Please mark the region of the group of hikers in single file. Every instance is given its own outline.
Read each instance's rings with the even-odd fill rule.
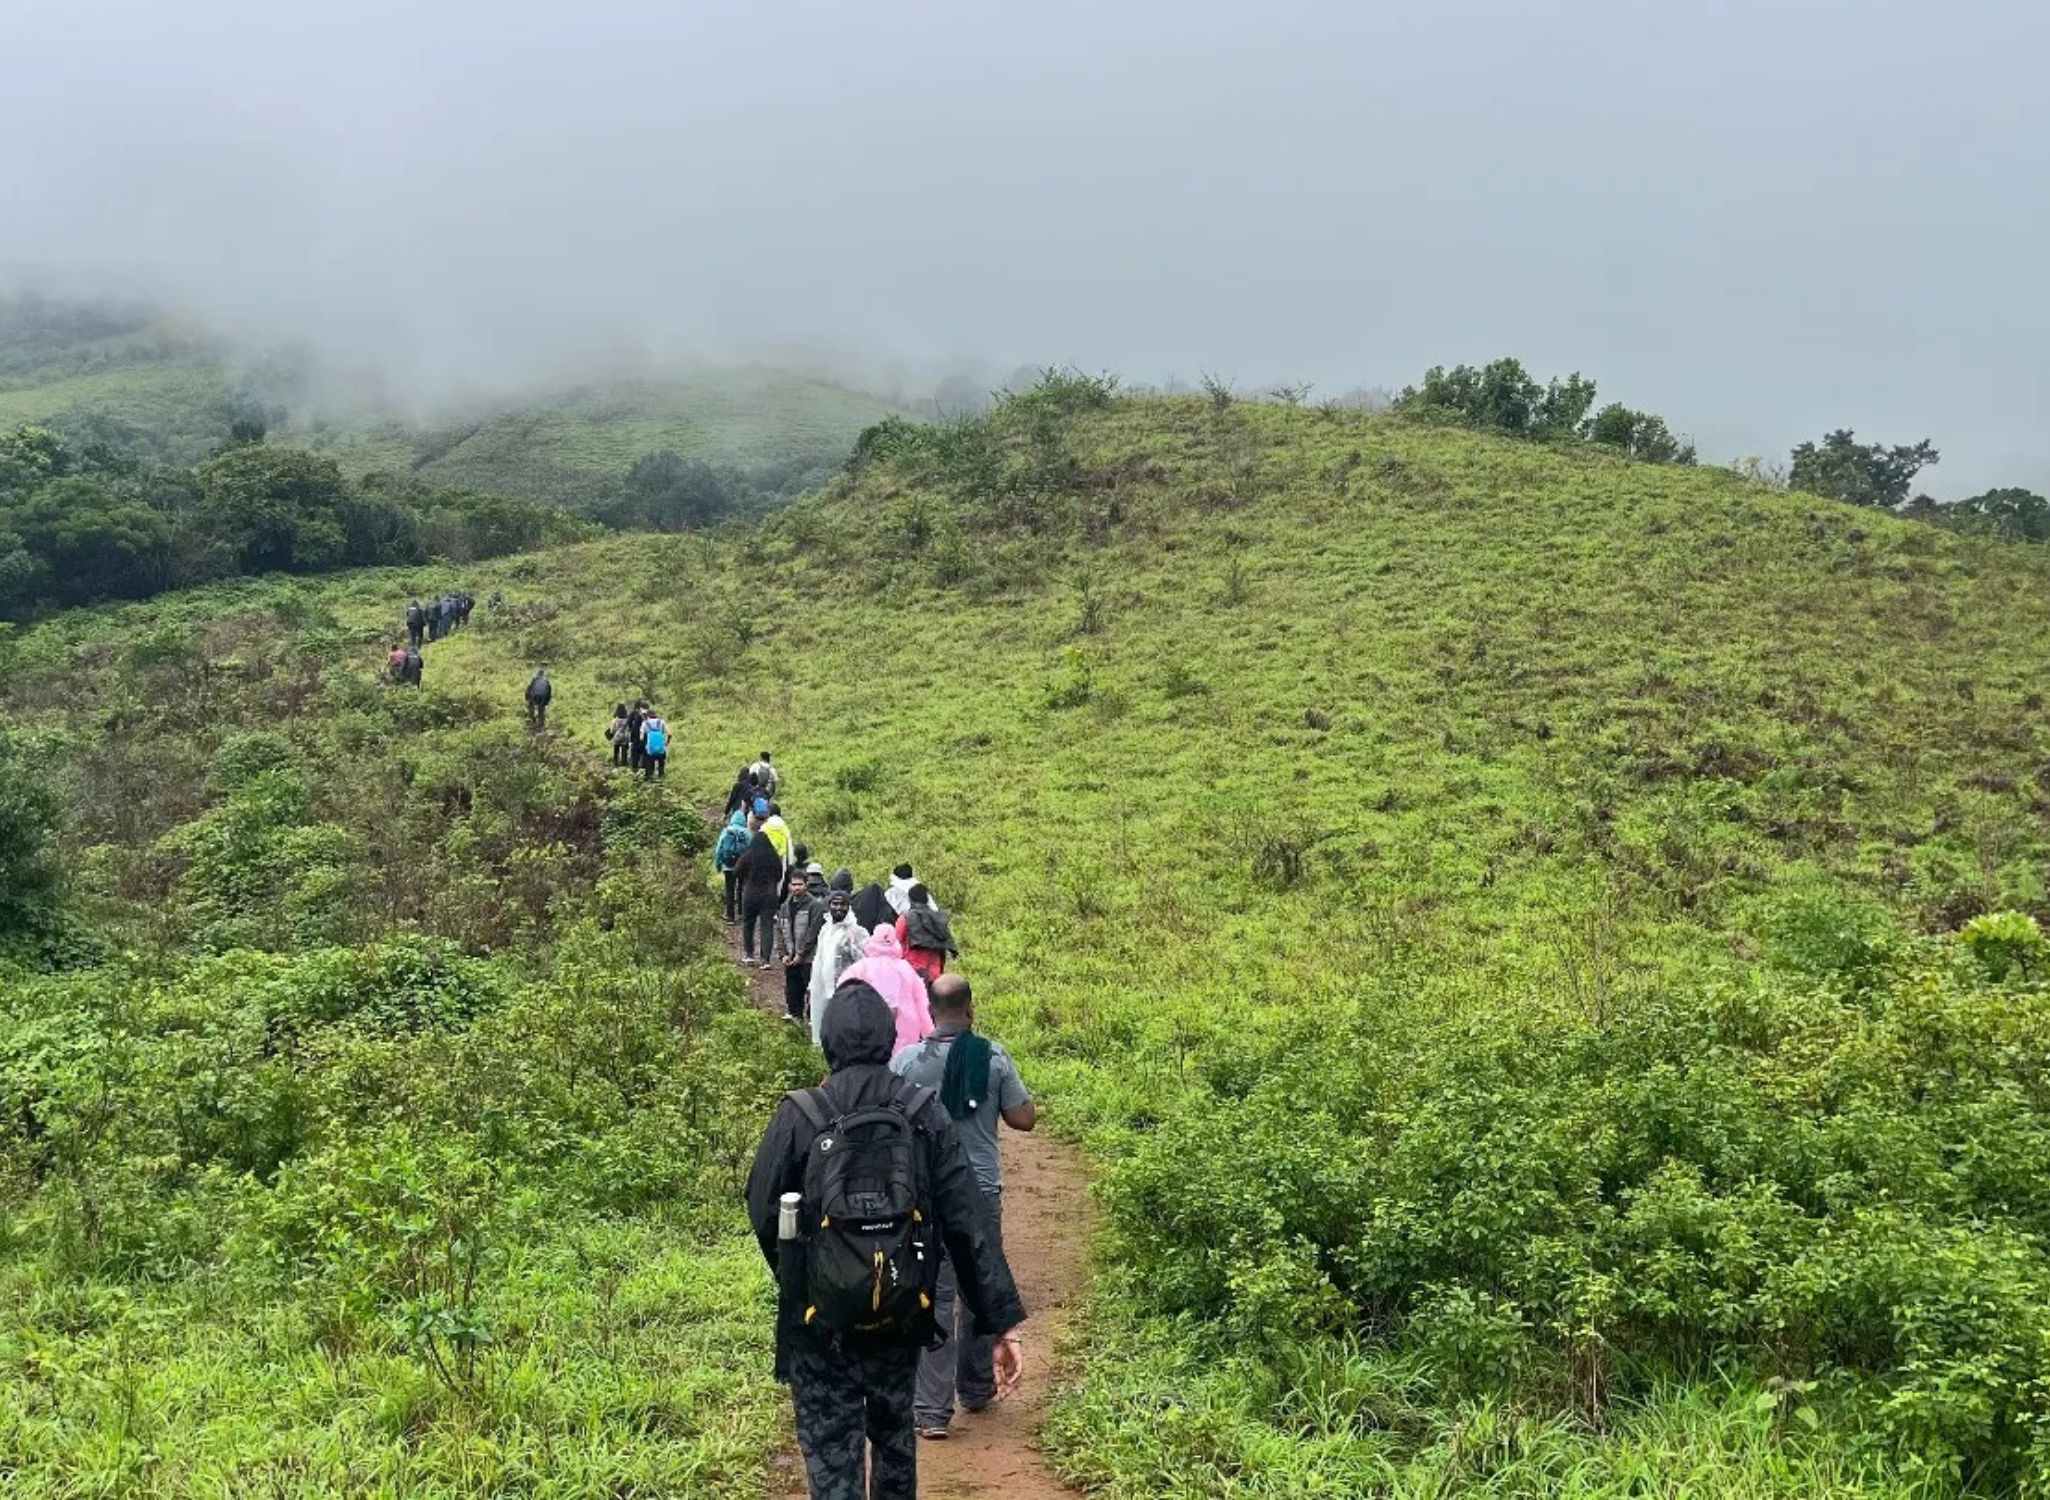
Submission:
[[[917,1443],[947,1438],[958,1412],[977,1413],[1019,1388],[1024,1309],[1003,1250],[999,1124],[1030,1132],[1038,1111],[1008,1051],[976,1030],[973,986],[948,964],[959,957],[949,917],[908,863],[861,887],[845,866],[829,876],[783,817],[780,774],[768,750],[736,777],[713,858],[723,882],[726,920],[741,927],[741,966],[783,970],[785,1020],[808,1025],[830,1068],[821,1085],[785,1096],[761,1141],[746,1188],[750,1221],[779,1286],[775,1370],[791,1388],[797,1435],[814,1500],[910,1500],[916,1494]]]
[[[445,594],[425,604],[415,598],[403,610],[404,639],[394,642],[388,654],[385,670],[386,680],[395,685],[421,686],[423,682],[425,644],[442,640],[468,624],[476,602],[474,596],[464,590]]]
[[[949,965],[959,958],[949,915],[909,863],[858,887],[851,869],[827,870],[794,835],[781,801],[783,778],[768,750],[735,776],[713,852],[727,923],[739,926],[741,967],[782,971],[784,1020],[808,1027],[828,1066],[820,1085],[785,1095],[769,1121],[747,1181],[746,1211],[778,1288],[775,1371],[791,1389],[796,1431],[814,1500],[915,1500],[918,1443],[946,1439],[959,1413],[977,1414],[1018,1389],[1023,1374],[1019,1326],[1027,1316],[1003,1250],[1000,1126],[1032,1131],[1038,1111],[1009,1052],[976,1030],[973,986]],[[666,777],[670,728],[645,700],[617,703],[603,733],[614,766],[650,780]],[[462,604],[444,624],[441,606],[407,608],[409,643],[392,654],[418,662],[415,613],[433,641],[468,619],[468,595],[451,595]],[[544,667],[529,681],[523,697],[530,728],[544,731],[554,690]],[[415,665],[391,680],[419,682]]]

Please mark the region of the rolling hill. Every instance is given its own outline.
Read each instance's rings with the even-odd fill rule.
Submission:
[[[636,459],[660,451],[771,474],[781,486],[820,476],[843,456],[858,432],[894,410],[881,399],[820,377],[768,367],[703,363],[645,377],[570,384],[472,402],[422,421],[362,391],[330,404],[322,371],[304,354],[247,357],[217,338],[149,308],[19,299],[0,303],[0,427],[33,421],[172,463],[191,463],[217,448],[238,416],[262,414],[274,428],[273,438],[332,456],[352,478],[378,471],[415,476],[432,483],[582,509],[605,496]]]
[[[224,1472],[384,1473],[433,1494],[576,1484],[543,1456],[553,1440],[591,1483],[665,1482],[746,1494],[772,1439],[761,1359],[764,1308],[720,1176],[779,1077],[808,1066],[710,975],[695,818],[764,745],[774,748],[797,837],[864,880],[910,858],[953,914],[984,1019],[1099,1165],[1106,1217],[1093,1310],[1046,1443],[1074,1481],[1111,1496],[2023,1494],[2050,1468],[2050,1001],[2047,561],[2033,553],[1698,471],[1337,411],[1119,395],[1096,381],[1055,378],[975,421],[878,429],[829,491],[735,534],[625,536],[476,566],[457,581],[425,568],[242,586],[54,619],[9,644],[0,686],[19,743],[72,807],[73,903],[163,972],[141,1018],[244,1015],[246,1052],[209,1052],[205,1079],[300,1080],[314,1110],[232,1200],[207,1173],[255,1148],[194,1125],[18,1183],[6,1274],[19,1287],[134,1288],[135,1308],[80,1330],[59,1293],[25,1303],[0,1384],[37,1495],[128,1472],[35,1407],[36,1370],[94,1360],[125,1327],[160,1398],[150,1460],[196,1484]],[[269,1268],[367,1187],[407,1108],[445,1124],[460,1162],[403,1154],[438,1205],[489,1179],[514,1203],[472,1314],[495,1331],[480,1384],[426,1374],[377,1288],[322,1315],[327,1261],[296,1285]],[[648,1016],[621,983],[660,952],[691,976],[688,1077],[644,1115],[638,1085],[557,1099],[548,1069],[627,1043],[576,1030],[579,1015]],[[99,1036],[91,968],[8,1012],[0,1078],[65,1119],[48,1036]],[[404,598],[459,582],[506,605],[431,653],[424,693],[381,692],[369,680]],[[378,988],[333,953],[430,940],[521,978],[515,1001],[474,976],[452,1021],[432,984]],[[664,707],[673,735],[668,783],[644,788],[598,771],[610,705],[640,695]],[[136,1222],[168,1226],[130,1257],[64,1258],[82,1189],[133,1194]],[[517,729],[519,687],[538,663],[555,676],[555,729],[538,741]],[[188,1393],[262,1383],[270,1414],[233,1427]],[[739,1416],[724,1430],[673,1397],[678,1380],[716,1388]],[[285,1373],[204,1333],[260,1324]],[[202,1206],[275,1234],[217,1242],[194,1217]],[[284,1062],[258,1045],[257,1002],[291,1021]],[[326,1031],[366,993],[403,1019]],[[476,1076],[489,1105],[439,1099],[433,1082]],[[649,1317],[693,1349],[689,1372],[665,1361]],[[619,1267],[663,1244],[655,1285]]]

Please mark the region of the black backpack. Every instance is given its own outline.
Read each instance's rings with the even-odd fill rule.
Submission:
[[[838,1115],[823,1089],[794,1090],[789,1096],[816,1131],[806,1156],[802,1184],[806,1287],[803,1324],[831,1333],[923,1343],[933,1329],[932,1307],[940,1260],[925,1154],[911,1122],[933,1096],[931,1089],[904,1086],[893,1100]]]

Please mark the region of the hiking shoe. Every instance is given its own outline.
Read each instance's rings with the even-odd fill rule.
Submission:
[[[939,1441],[946,1440],[949,1436],[949,1429],[945,1426],[927,1426],[920,1428],[918,1434],[921,1439],[931,1441]]]

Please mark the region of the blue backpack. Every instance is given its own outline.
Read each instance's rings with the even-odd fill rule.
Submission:
[[[722,871],[735,867],[751,841],[751,833],[743,826],[736,826],[729,824],[721,833],[714,852],[716,868]]]
[[[652,755],[662,755],[666,753],[666,725],[659,721],[646,727],[644,735],[645,753]]]

